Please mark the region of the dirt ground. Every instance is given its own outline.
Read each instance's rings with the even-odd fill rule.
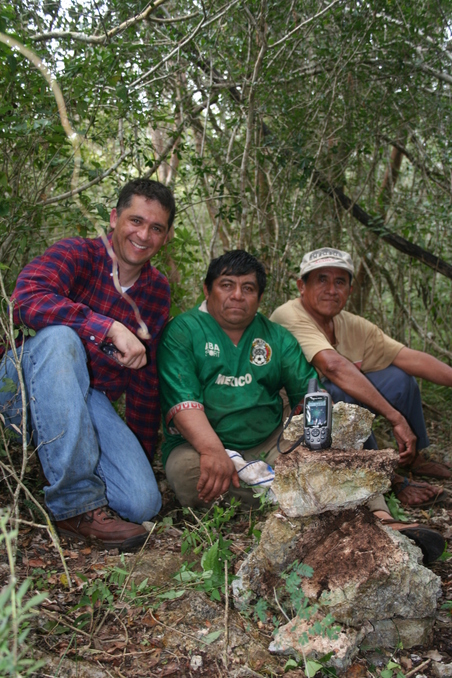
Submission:
[[[156,472],[163,493],[164,505],[142,554],[120,555],[80,543],[62,541],[63,553],[72,584],[70,589],[60,557],[46,530],[32,525],[43,521],[29,500],[22,500],[21,517],[31,524],[21,523],[15,572],[19,581],[32,577],[32,591],[46,594],[27,641],[34,657],[45,657],[46,665],[34,674],[39,678],[50,676],[104,677],[174,676],[181,677],[277,676],[283,674],[288,657],[270,655],[267,649],[272,637],[273,625],[272,614],[260,620],[252,609],[245,615],[234,610],[230,587],[226,598],[222,592],[219,601],[211,600],[208,592],[197,590],[189,583],[184,587],[173,578],[185,562],[191,563],[191,570],[199,570],[199,562],[213,535],[203,538],[198,516],[184,515],[167,486],[162,469],[157,465]],[[391,659],[398,663],[404,676],[438,678],[438,664],[452,664],[452,610],[440,609],[430,644],[406,650],[402,648],[392,653],[385,650],[360,653],[347,673],[347,678],[380,675]],[[255,540],[264,515],[240,510],[222,529],[224,538],[230,540],[229,549],[232,554],[230,569],[236,570]],[[429,509],[406,511],[407,517],[437,529],[452,545],[452,481],[441,481],[449,497],[448,502]],[[432,564],[431,568],[442,580],[443,597],[439,605],[452,600],[452,557]],[[27,473],[27,483],[35,495],[43,482],[37,462],[32,462]],[[6,584],[10,573],[5,551],[0,553],[0,585]],[[4,481],[0,486],[0,506],[7,506],[11,501]],[[181,555],[181,544],[191,540],[193,548]],[[305,675],[300,668],[284,673],[290,677]]]

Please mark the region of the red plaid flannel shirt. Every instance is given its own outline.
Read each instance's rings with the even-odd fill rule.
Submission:
[[[156,350],[160,336],[169,316],[170,294],[168,280],[149,263],[144,266],[138,279],[128,292],[136,303],[152,338],[143,342],[147,349],[147,365],[139,370],[123,368],[99,349],[115,319],[137,334],[138,325],[132,308],[114,288],[112,274],[112,262],[101,239],[85,239],[77,237],[60,241],[26,266],[20,274],[12,297],[15,301],[14,322],[36,330],[52,325],[68,325],[77,332],[86,349],[92,388],[105,392],[111,401],[117,400],[122,393],[126,392],[126,421],[139,440],[151,460],[154,454],[160,418],[156,361]]]

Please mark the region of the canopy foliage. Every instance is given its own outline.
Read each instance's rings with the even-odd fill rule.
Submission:
[[[350,250],[358,267],[352,309],[368,315],[395,337],[450,358],[447,321],[452,312],[450,280],[397,250],[380,238],[381,227],[448,262],[452,262],[450,238],[452,44],[450,38],[451,3],[444,0],[353,1],[213,0],[157,0],[148,6],[125,0],[93,1],[17,0],[0,8],[0,30],[18,39],[42,58],[62,88],[72,124],[84,138],[79,186],[83,204],[105,228],[119,186],[130,177],[145,174],[173,185],[179,208],[174,240],[157,263],[173,282],[174,313],[195,303],[208,260],[226,249],[242,246],[263,259],[271,277],[264,308],[267,312],[295,293],[294,279],[304,251],[329,244]],[[79,212],[70,193],[74,154],[60,123],[55,100],[41,74],[20,53],[0,42],[0,84],[3,95],[0,105],[0,260],[7,265],[10,288],[19,269],[52,241],[73,234],[95,235],[92,224]],[[358,221],[330,188],[335,187],[364,210],[374,231]]]

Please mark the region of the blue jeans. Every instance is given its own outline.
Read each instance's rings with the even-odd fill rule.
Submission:
[[[53,326],[40,330],[35,336],[26,340],[19,352],[22,356],[22,367],[28,402],[28,429],[33,438],[49,486],[44,488],[46,504],[56,520],[63,520],[107,504],[122,517],[136,523],[151,519],[161,509],[161,496],[150,464],[137,438],[116,412],[105,394],[90,387],[86,352],[78,335],[67,326]],[[21,427],[22,417],[21,398],[17,373],[10,350],[0,365],[0,388],[5,377],[11,379],[17,386],[16,394],[6,391],[0,392],[0,411],[5,417],[6,424]]]
[[[421,450],[429,446],[430,442],[427,433],[422,408],[422,403],[419,388],[415,379],[396,366],[391,365],[380,371],[366,373],[365,376],[389,403],[405,417],[410,427],[417,437],[416,449]],[[340,401],[357,404],[375,413],[371,408],[355,400],[336,385],[326,379],[321,384],[331,395],[334,402]],[[373,432],[364,445],[364,449],[379,449]]]

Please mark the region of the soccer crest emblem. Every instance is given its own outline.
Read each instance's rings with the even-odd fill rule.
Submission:
[[[260,338],[255,338],[253,341],[251,350],[250,359],[251,363],[257,366],[261,366],[269,363],[271,359],[272,354],[272,350],[269,344]]]

